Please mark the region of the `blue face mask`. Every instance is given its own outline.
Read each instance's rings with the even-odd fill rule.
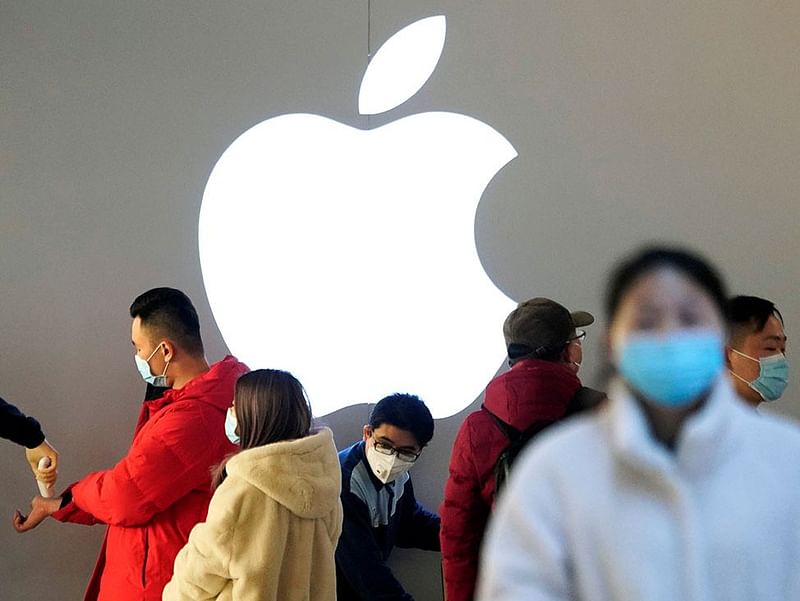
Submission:
[[[153,375],[150,368],[149,363],[150,360],[159,349],[161,345],[159,344],[146,360],[141,358],[136,353],[134,357],[137,368],[144,381],[156,387],[168,387],[166,375],[167,369],[169,365],[169,361],[166,362],[163,373],[159,376]]]
[[[629,385],[650,401],[667,407],[678,408],[687,406],[708,390],[723,367],[723,340],[719,332],[707,330],[684,330],[667,336],[644,334],[634,334],[625,339],[617,351],[617,368],[623,378]]]
[[[230,442],[236,445],[240,445],[240,437],[236,434],[236,430],[238,425],[237,420],[231,408],[229,408],[226,415],[225,427],[225,431],[226,435]]]
[[[760,395],[764,401],[774,401],[780,398],[788,385],[788,363],[783,353],[780,353],[758,359],[745,354],[735,349],[730,349],[734,352],[746,358],[759,363],[760,367],[760,372],[758,377],[750,383],[732,371],[729,370],[732,375],[746,384]]]

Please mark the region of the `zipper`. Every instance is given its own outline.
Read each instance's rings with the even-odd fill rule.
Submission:
[[[146,587],[146,575],[147,563],[149,551],[149,533],[148,529],[145,529],[144,557],[143,562],[141,574],[141,580],[143,589]]]

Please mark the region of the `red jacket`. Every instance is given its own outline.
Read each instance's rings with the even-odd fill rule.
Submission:
[[[485,527],[494,504],[494,467],[500,454],[509,442],[487,411],[481,409],[470,414],[463,423],[456,437],[450,460],[449,476],[445,486],[444,500],[440,509],[441,521],[440,539],[447,601],[472,601],[476,582],[480,547]],[[484,405],[489,411],[518,430],[524,431],[537,420],[557,420],[564,417],[569,404],[581,385],[575,373],[565,364],[533,359],[526,359],[518,362],[507,372],[494,379],[486,388]]]
[[[210,498],[210,469],[227,455],[238,449],[228,441],[224,431],[225,411],[232,404],[235,380],[249,369],[233,357],[229,356],[178,390],[169,390],[161,398],[144,402],[129,451],[113,468],[92,473],[69,487],[73,499],[53,516],[60,521],[87,524],[105,523],[108,527],[98,560],[84,598],[88,601],[160,601],[163,587],[171,578],[175,556],[186,543],[192,527],[205,519]]]

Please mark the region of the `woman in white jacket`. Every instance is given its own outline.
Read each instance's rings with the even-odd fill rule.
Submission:
[[[187,543],[176,558],[173,578],[164,589],[163,600],[302,601],[333,601],[336,597],[334,552],[341,531],[340,470],[332,433],[326,428],[313,431],[311,410],[300,383],[290,373],[274,370],[257,370],[241,377],[237,382],[234,401],[226,422],[226,434],[242,449],[219,468],[215,478],[217,487],[210,504],[207,520],[194,527]]]
[[[723,370],[725,288],[714,270],[694,254],[657,247],[643,251],[619,266],[611,280],[606,301],[609,351],[618,376],[608,393],[610,401],[601,409],[542,435],[516,466],[511,485],[501,499],[484,547],[479,597],[481,601],[609,600],[618,601],[775,601],[800,599],[800,429],[772,417],[756,414],[735,395]]]

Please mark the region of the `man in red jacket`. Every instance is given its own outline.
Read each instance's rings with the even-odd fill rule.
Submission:
[[[15,528],[22,532],[34,527],[49,515],[65,522],[108,525],[100,555],[84,598],[93,601],[156,601],[161,599],[162,589],[171,578],[175,556],[184,545],[193,526],[205,519],[211,495],[211,468],[237,449],[226,438],[224,426],[226,412],[232,401],[236,379],[249,369],[230,355],[210,367],[205,358],[197,314],[190,300],[180,291],[169,288],[156,288],[137,297],[131,306],[132,334],[136,365],[144,380],[154,387],[168,389],[156,398],[144,402],[129,451],[113,468],[91,473],[70,487],[56,499],[34,498],[29,516],[15,515]]]
[[[586,333],[575,328],[593,323],[593,316],[585,312],[572,313],[551,299],[535,298],[520,304],[506,319],[503,329],[511,369],[488,383],[482,408],[467,417],[456,436],[441,511],[441,525],[440,536],[447,601],[472,601],[476,582],[480,547],[485,528],[495,501],[495,466],[501,453],[509,444],[509,440],[495,421],[496,417],[520,432],[554,423],[580,408],[577,404],[593,404],[605,396],[601,393],[582,388],[577,374],[582,358],[581,342]]]

